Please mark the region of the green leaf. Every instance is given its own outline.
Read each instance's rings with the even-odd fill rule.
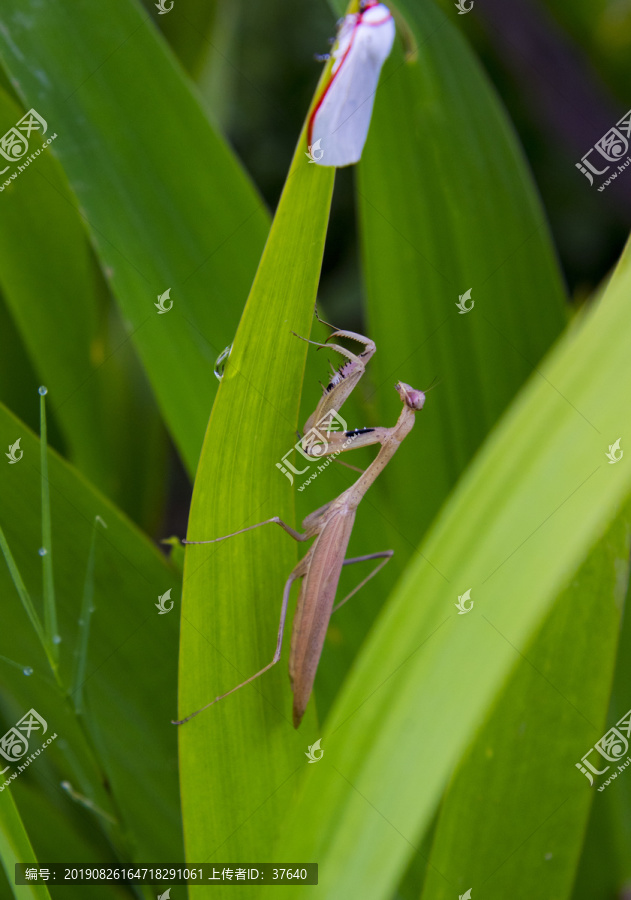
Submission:
[[[185,5],[179,4],[176,10],[174,5],[175,15],[160,13],[152,0],[145,0],[144,4],[152,15],[155,25],[159,28],[183,67],[193,78],[197,76],[207,54],[216,42],[215,29],[215,23],[223,5],[216,0],[188,0]],[[165,0],[163,6],[168,9],[172,0]]]
[[[543,212],[513,129],[480,65],[456,29],[432,4],[393,3],[399,34],[382,72],[367,142],[357,173],[358,209],[369,334],[378,349],[356,394],[362,413],[350,402],[348,421],[354,425],[393,425],[399,412],[399,400],[392,387],[397,378],[423,389],[438,380],[416,429],[370,491],[358,515],[349,552],[353,555],[392,548],[395,556],[383,573],[334,619],[316,687],[328,707],[379,609],[455,482],[513,396],[561,330],[566,319],[563,288]],[[469,313],[460,314],[456,304],[469,287],[476,306]],[[332,496],[317,496],[320,485],[308,488],[316,506]],[[347,461],[366,465],[356,451]],[[337,14],[343,11],[342,3],[334,3]]]
[[[617,892],[622,893],[623,887],[631,885],[631,862],[628,851],[631,841],[631,782],[627,777],[616,780],[615,784],[595,796],[576,879],[573,900],[590,900],[594,897],[613,895]],[[628,710],[630,704],[628,687],[631,676],[631,616],[629,612],[631,601],[631,584],[627,592],[620,636],[618,656],[610,706],[607,717],[607,724],[611,726],[618,722]],[[604,727],[598,737],[604,732]]]
[[[179,579],[159,551],[106,499],[51,450],[48,455],[54,570],[60,643],[60,674],[63,685],[71,685],[85,577],[94,519],[99,514],[108,525],[96,545],[94,563],[94,605],[84,687],[85,708],[83,728],[70,703],[54,683],[43,651],[12,585],[7,567],[0,563],[0,592],[4,599],[0,654],[33,669],[30,677],[1,661],[4,717],[7,729],[30,708],[35,708],[59,735],[36,765],[51,767],[50,778],[57,784],[55,805],[64,794],[59,782],[66,781],[120,823],[113,829],[104,818],[100,823],[102,831],[118,850],[119,858],[169,861],[181,854],[176,734],[169,722],[176,710],[176,663],[178,622],[175,615],[158,616],[153,603],[170,587],[175,600],[179,598]],[[0,466],[1,523],[16,564],[36,609],[42,610],[42,564],[37,551],[41,544],[39,442],[26,427],[0,405],[0,444],[20,436],[24,456],[17,464]],[[26,772],[16,780],[17,791]]]
[[[41,516],[41,530],[42,538],[40,550],[42,558],[44,620],[45,638],[56,675],[59,661],[59,649],[58,642],[59,638],[56,601],[54,585],[52,550],[52,534],[50,500],[50,487],[48,467],[48,445],[46,415],[45,396],[47,389],[41,385],[39,389],[40,399],[40,436]]]
[[[195,484],[187,539],[202,540],[221,536],[276,515],[293,523],[292,496],[288,482],[275,465],[296,443],[297,418],[307,345],[290,333],[309,333],[318,283],[335,171],[308,164],[302,133],[258,271],[211,416]],[[293,733],[287,667],[288,636],[281,662],[265,676],[180,727],[181,788],[188,860],[204,858],[216,851],[227,857],[269,858],[273,836],[284,813],[291,776],[304,759],[305,735]],[[290,537],[271,525],[216,545],[188,547],[186,552],[180,658],[180,717],[188,715],[269,663],[274,653],[283,586],[298,557]],[[306,719],[313,728],[313,708]]]
[[[16,412],[29,427],[38,428],[39,412],[37,400],[37,386],[43,382],[37,376],[31,364],[28,354],[16,329],[9,312],[4,297],[0,297],[0,330],[2,334],[2,353],[0,357],[0,401]],[[16,379],[16,372],[20,372],[20,377]],[[51,433],[55,423],[51,423]]]
[[[88,656],[89,640],[91,618],[94,611],[94,581],[95,551],[98,526],[107,527],[101,517],[97,515],[94,521],[86,571],[80,615],[78,625],[78,633],[71,693],[77,714],[81,714],[83,710],[83,688],[85,680]]]
[[[617,842],[610,809],[613,792],[607,791],[601,801],[592,803],[591,814],[585,836],[582,856],[578,866],[572,900],[591,900],[595,897],[619,897],[624,900],[624,895],[621,891],[621,887],[625,882],[623,876],[628,843],[622,847],[622,859],[618,854]]]
[[[395,886],[414,847],[427,826],[452,769],[488,712],[515,661],[515,650],[522,653],[554,601],[604,531],[631,488],[631,469],[623,464],[609,465],[605,453],[615,439],[630,440],[626,413],[631,382],[631,322],[627,300],[631,285],[630,253],[626,254],[602,299],[577,328],[570,329],[542,366],[543,377],[533,377],[495,430],[440,515],[372,633],[336,703],[323,736],[324,760],[306,775],[303,790],[279,843],[286,858],[319,860],[322,876],[318,890],[333,898],[355,893],[367,898],[387,896]],[[478,607],[462,622],[453,605],[468,588]]]
[[[138,470],[157,498],[163,474],[150,478],[163,456],[164,437],[156,427],[157,406],[146,395],[130,345],[123,342],[122,327],[106,293],[90,250],[82,219],[68,199],[69,189],[61,167],[51,153],[52,144],[2,191],[2,216],[0,220],[0,280],[11,315],[40,379],[35,384],[45,384],[50,392],[50,408],[53,418],[52,441],[93,483],[143,523],[152,520],[144,506]],[[18,393],[16,371],[29,388],[24,359],[16,359],[14,346],[7,358],[13,383],[3,388],[3,397],[9,406],[29,423],[30,404]],[[0,90],[0,130],[8,131],[25,113]],[[30,138],[33,152],[41,141],[35,131]],[[63,441],[56,440],[55,420],[62,430]]]
[[[94,378],[89,349],[96,338],[98,313],[89,250],[81,220],[63,196],[69,190],[58,163],[50,153],[54,142],[2,192],[3,217],[0,221],[0,280],[12,315],[41,379],[53,392],[53,409],[85,382],[80,398],[59,405],[58,414],[71,457],[95,480],[104,485],[107,466],[105,442],[100,441],[98,380]],[[4,92],[0,90],[0,119],[3,132],[8,130],[25,114]],[[37,132],[33,132],[28,150],[34,151],[43,144]],[[32,264],[34,253],[37,257],[37,265]]]
[[[116,866],[117,859],[112,845],[104,842],[98,818],[88,813],[67,797],[59,797],[59,785],[54,778],[49,779],[49,772],[40,777],[41,767],[39,764],[30,781],[25,781],[24,775],[12,789],[23,821],[28,824],[28,835],[37,857],[42,862],[80,862],[85,865],[102,866]],[[103,887],[96,885],[82,885],[81,900],[99,900],[103,895]],[[117,900],[130,900],[127,888],[110,886],[109,895]]]
[[[34,884],[23,886],[15,886],[15,863],[19,862],[37,864],[37,860],[18,810],[14,802],[10,790],[4,790],[0,797],[0,855],[10,888],[16,900],[50,900],[50,896],[47,886],[43,884]]]
[[[410,465],[400,464],[389,469],[384,484],[400,530],[416,543],[432,520],[446,496],[502,412],[564,327],[566,316],[564,290],[545,218],[520,145],[485,73],[457,29],[435,5],[398,0],[394,5],[411,31],[414,50],[404,56],[404,31],[383,71],[368,142],[357,172],[363,267],[371,332],[379,346],[372,375],[377,386],[389,385],[398,378],[425,389],[435,377],[440,380],[414,454],[414,471],[432,474],[410,491]],[[394,391],[379,389],[376,398],[380,421],[389,421],[398,411]],[[462,314],[456,304],[471,289],[472,310]]]
[[[27,615],[30,623],[42,647],[46,651],[48,648],[45,632],[40,618],[25,587],[25,585],[5,537],[3,530],[0,527],[0,548],[14,587],[18,595],[23,608]],[[51,667],[54,667],[54,660],[50,659]]]
[[[591,804],[604,802],[578,771],[575,765],[606,730],[605,713],[611,688],[623,603],[628,584],[631,510],[625,509],[596,547],[556,603],[541,632],[520,659],[508,686],[450,785],[442,808],[429,865],[423,900],[447,899],[472,887],[473,897],[481,893],[488,899],[505,898],[518,882],[525,896],[569,897]],[[598,666],[577,678],[587,660],[598,660]],[[463,840],[463,835],[475,835],[475,840]]]
[[[73,5],[71,14],[60,0],[42,5],[36,0],[10,0],[4,10],[4,25],[0,38],[0,57],[27,107],[37,108],[58,136],[51,147],[61,161],[73,191],[64,198],[82,213],[106,276],[122,310],[127,330],[124,339],[133,338],[172,434],[191,475],[195,470],[216,382],[212,372],[215,357],[233,338],[239,315],[254,275],[269,223],[259,197],[222,139],[213,132],[185,78],[142,9],[130,0],[114,0],[105,7],[83,0]],[[169,288],[174,308],[160,315],[153,304]],[[32,177],[31,168],[19,178]]]

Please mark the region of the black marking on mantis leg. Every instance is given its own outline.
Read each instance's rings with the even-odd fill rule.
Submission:
[[[299,338],[320,348],[327,347],[334,350],[346,359],[339,369],[335,371],[318,404],[317,408],[305,423],[304,430],[306,434],[331,412],[338,413],[347,398],[363,375],[366,365],[376,350],[376,346],[374,342],[365,336],[355,332],[340,329],[335,331],[322,343],[309,340],[293,332]],[[343,338],[363,344],[364,348],[361,353],[355,354],[341,345],[329,342],[335,338]]]

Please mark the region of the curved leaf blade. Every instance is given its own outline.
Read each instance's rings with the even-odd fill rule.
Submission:
[[[317,291],[335,171],[308,164],[302,134],[210,419],[195,484],[187,539],[203,540],[224,535],[278,514],[287,523],[294,519],[290,486],[275,464],[297,443],[295,434],[307,345],[290,333],[308,336]],[[180,773],[188,859],[206,858],[215,847],[232,857],[269,858],[273,836],[282,818],[293,773],[303,762],[304,734],[297,735],[292,727],[286,651],[277,666],[260,679],[180,727]],[[283,586],[297,559],[290,537],[271,525],[215,545],[186,548],[180,662],[180,716],[184,717],[268,664],[273,656]],[[288,615],[285,645],[287,649],[291,619]],[[314,723],[312,709],[306,721]]]
[[[627,252],[599,305],[562,339],[543,366],[544,379],[533,378],[509,410],[444,509],[377,624],[331,714],[322,745],[329,748],[327,763],[308,775],[296,811],[283,834],[283,849],[290,858],[318,859],[325,873],[322,883],[330,897],[347,896],[351,890],[367,897],[386,897],[392,891],[417,840],[427,826],[450,773],[473,734],[480,725],[515,661],[515,648],[521,653],[556,597],[604,531],[631,488],[631,467],[608,465],[604,453],[615,438],[630,439],[626,411],[631,382],[631,359],[627,351],[631,328],[627,299],[631,286],[631,268]],[[485,615],[460,617],[452,607],[458,595],[470,587]]]
[[[575,765],[607,729],[605,717],[612,682],[622,609],[628,584],[631,510],[622,512],[556,602],[540,633],[527,649],[498,704],[459,769],[442,805],[422,899],[452,898],[454,883],[460,892],[473,885],[473,896],[481,892],[490,900],[506,897],[518,882],[524,895],[570,897],[590,806],[605,801],[577,770]],[[587,661],[598,660],[598,666],[578,677]],[[462,840],[464,835],[476,834],[475,841]]]
[[[358,170],[358,193],[364,275],[371,333],[379,338],[380,352],[375,359],[375,383],[380,386],[399,378],[424,388],[436,377],[442,382],[414,454],[415,460],[388,470],[388,493],[400,527],[414,541],[419,539],[488,432],[565,325],[567,316],[562,280],[539,199],[511,125],[478,61],[448,17],[433,5],[398,0],[392,6],[403,15],[406,27],[384,72],[377,97],[370,136]],[[382,421],[397,414],[394,392],[379,390],[376,399]],[[410,480],[412,464],[415,470],[433,473],[430,481]],[[414,47],[404,56],[403,40]]]
[[[398,36],[390,59],[385,64],[375,100],[373,119],[356,179],[363,273],[367,302],[368,332],[379,348],[356,395],[363,395],[365,412],[352,420],[358,424],[393,424],[398,414],[398,399],[391,386],[398,379],[425,389],[438,378],[437,390],[430,395],[421,422],[373,487],[354,525],[352,555],[388,548],[394,549],[394,558],[379,578],[362,589],[361,602],[348,604],[332,624],[328,666],[322,666],[318,678],[327,700],[334,696],[354,656],[389,591],[460,474],[519,387],[560,332],[566,319],[563,289],[544,215],[511,125],[478,61],[448,18],[432,5],[396,1],[391,4],[397,18]],[[474,303],[469,313],[458,312],[459,295],[467,309]],[[344,11],[342,2],[331,2],[338,15]]]
[[[70,10],[59,0],[42,6],[37,0],[8,2],[0,35],[0,58],[28,107],[34,105],[59,135],[53,144],[75,194],[65,197],[84,217],[102,265],[126,321],[127,333],[138,349],[174,439],[192,475],[195,470],[216,382],[212,373],[215,357],[232,341],[242,306],[250,288],[269,222],[261,200],[223,140],[212,130],[193,92],[144,11],[130,0],[114,0],[107,8],[81,0]],[[159,315],[153,303],[169,287],[175,304],[169,315]],[[185,162],[181,151],[186,141]]]
[[[0,858],[5,871],[10,888],[16,900],[50,900],[50,895],[46,884],[34,884],[23,886],[15,886],[15,864],[19,862],[24,863],[31,863],[37,867],[37,860],[17,807],[9,790],[4,790],[0,798]]]
[[[62,681],[67,687],[71,685],[90,542],[95,515],[100,515],[108,527],[97,535],[94,565],[94,604],[84,686],[85,714],[95,752],[88,744],[67,699],[55,686],[40,645],[17,596],[4,560],[0,560],[0,592],[4,598],[0,654],[34,670],[30,677],[3,662],[4,699],[14,719],[33,706],[58,730],[59,738],[46,751],[46,762],[54,759],[57,786],[64,779],[102,808],[113,808],[121,828],[113,832],[121,844],[132,833],[134,846],[125,848],[136,859],[170,860],[181,839],[176,761],[176,737],[169,723],[176,705],[177,617],[158,616],[153,604],[169,587],[177,597],[179,579],[161,554],[125,516],[50,448],[48,460],[52,526],[52,551],[59,625]],[[36,607],[42,608],[42,561],[37,551],[41,544],[39,440],[0,404],[0,442],[8,444],[11,436],[20,436],[24,457],[15,465],[0,466],[1,523],[14,559]]]

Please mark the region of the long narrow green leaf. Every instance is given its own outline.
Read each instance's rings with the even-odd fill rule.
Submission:
[[[84,811],[68,797],[60,796],[58,781],[39,777],[39,769],[38,776],[25,783],[23,778],[12,790],[23,821],[27,827],[29,839],[40,861],[71,862],[75,860],[91,866],[116,866],[117,859],[111,846],[104,843],[95,816]],[[83,885],[81,889],[81,900],[100,900],[104,893],[102,885]],[[112,887],[108,887],[108,896],[115,900],[130,900],[127,887]]]
[[[287,481],[275,465],[293,448],[307,345],[290,333],[308,335],[318,283],[335,171],[308,164],[302,134],[210,420],[195,485],[187,539],[202,540],[220,536],[276,515],[292,523],[292,495]],[[202,859],[218,850],[227,857],[270,859],[272,841],[285,811],[286,791],[291,789],[291,777],[303,759],[304,729],[298,736],[292,727],[286,651],[278,665],[259,680],[180,727],[181,785],[188,859]],[[180,664],[180,716],[186,716],[270,662],[274,651],[283,586],[298,557],[289,537],[272,524],[217,545],[186,548]],[[306,720],[313,724],[313,709]]]
[[[27,351],[11,317],[4,294],[0,298],[0,328],[3,338],[3,352],[0,358],[0,401],[16,411],[16,414],[34,430],[38,430],[38,404],[32,402],[37,395],[37,387],[42,381],[37,375],[32,365]],[[16,378],[16,372],[20,372],[20,379]]]
[[[102,486],[105,478],[104,440],[99,441],[99,415],[98,380],[91,378],[90,349],[96,336],[98,312],[90,263],[90,250],[80,218],[60,193],[68,189],[59,165],[51,153],[54,142],[0,194],[2,210],[0,221],[0,279],[9,309],[40,378],[53,392],[57,401],[83,385],[81,402],[63,403],[53,415],[59,416],[69,454]],[[9,130],[25,113],[1,90],[0,95],[0,122],[4,131]],[[31,153],[43,145],[44,137],[34,130],[28,147]],[[48,137],[54,133],[50,127]]]
[[[600,304],[560,341],[542,367],[544,378],[534,377],[516,400],[443,511],[376,626],[330,716],[322,743],[326,757],[306,775],[303,791],[279,844],[289,859],[318,859],[323,874],[318,890],[334,898],[356,893],[368,898],[389,896],[427,825],[453,767],[490,708],[515,661],[542,622],[559,590],[564,587],[602,534],[631,489],[631,468],[624,463],[608,464],[606,450],[618,437],[630,441],[627,412],[631,380],[631,317],[627,300],[631,287],[631,253],[626,253]],[[453,605],[469,589],[477,611],[461,619]]]
[[[2,367],[7,369],[0,381],[3,402],[35,428],[36,394],[24,396],[32,386],[32,377],[27,377],[29,363],[40,376],[33,387],[43,383],[49,388],[50,441],[97,486],[142,524],[151,521],[141,502],[144,485],[159,500],[158,479],[149,477],[160,459],[164,437],[156,427],[157,407],[146,395],[132,346],[125,342],[120,322],[95,263],[82,217],[67,199],[69,184],[51,150],[54,142],[0,194],[0,281],[18,338],[1,322],[6,341],[3,347]],[[0,131],[6,133],[24,115],[24,111],[0,90]],[[36,152],[45,137],[33,131],[28,149]],[[20,338],[31,360],[18,357]]]
[[[94,521],[85,578],[79,623],[77,646],[75,653],[75,665],[71,693],[77,713],[81,713],[83,709],[83,687],[85,682],[91,618],[94,611],[95,550],[98,526],[107,527],[106,523],[97,515]]]
[[[215,30],[215,21],[224,5],[216,0],[194,0],[178,6],[176,15],[160,14],[151,0],[146,0],[145,5],[153,15],[156,26],[161,30],[173,51],[186,71],[195,79],[209,50],[216,41]],[[164,6],[168,7],[171,0],[166,0]]]
[[[415,543],[423,534],[448,493],[497,419],[563,328],[567,317],[561,277],[537,192],[510,123],[478,61],[447,16],[432,4],[398,0],[392,6],[404,16],[415,46],[406,56],[399,40],[382,77],[369,139],[357,172],[363,267],[371,332],[379,346],[373,371],[380,420],[387,421],[396,413],[396,396],[389,386],[398,376],[416,387],[427,387],[434,377],[441,381],[413,452],[408,450],[409,463],[391,467],[386,477],[388,497],[399,528]],[[411,470],[433,473],[431,479],[409,479]],[[458,308],[459,296],[471,290],[470,300],[463,300],[465,313]]]
[[[392,7],[409,30],[400,27],[391,58],[385,64],[375,100],[374,114],[362,160],[357,167],[358,210],[369,334],[378,348],[355,398],[364,400],[362,413],[348,413],[352,425],[392,425],[398,414],[398,398],[392,386],[398,378],[424,389],[437,380],[420,423],[369,493],[355,523],[351,556],[389,548],[395,551],[391,564],[333,622],[325,659],[318,675],[318,692],[329,705],[387,595],[453,485],[502,411],[563,327],[565,318],[563,289],[543,212],[511,125],[482,69],[453,24],[430,3],[395,2]],[[470,287],[475,308],[462,315],[455,304]],[[307,490],[321,504],[335,492],[320,495],[320,483]],[[331,3],[338,14],[344,10],[340,2]]]
[[[40,400],[40,456],[42,541],[40,552],[42,559],[44,612],[44,630],[50,654],[57,668],[59,657],[59,640],[53,570],[51,513],[50,504],[50,491],[48,469],[48,449],[45,396],[48,391],[43,385],[39,388]]]
[[[82,0],[69,7],[61,0],[40,5],[39,0],[8,0],[0,33],[0,58],[27,107],[35,106],[58,136],[51,147],[62,163],[74,194],[65,198],[82,212],[109,283],[123,311],[128,333],[138,349],[173,436],[191,474],[195,471],[216,383],[212,373],[214,358],[232,339],[260,257],[269,222],[260,199],[226,145],[211,129],[187,81],[145,12],[131,0],[113,0],[105,6]],[[169,288],[174,307],[160,315],[154,303]]]
[[[48,647],[43,626],[25,585],[7,541],[2,528],[0,528],[0,547],[14,586],[17,592],[23,607],[42,647],[46,651]]]
[[[603,791],[596,794],[592,806],[591,815],[583,846],[583,852],[577,872],[573,900],[590,900],[594,897],[620,894],[631,886],[631,859],[628,852],[631,842],[631,785],[628,777],[621,777]],[[607,720],[609,726],[620,721],[631,705],[629,687],[631,681],[631,587],[630,583],[625,604],[614,684]],[[605,781],[605,773],[600,780]]]
[[[606,730],[605,717],[612,682],[622,608],[628,584],[631,510],[625,509],[555,604],[552,614],[523,657],[499,703],[469,752],[447,793],[431,853],[423,900],[445,900],[472,887],[472,896],[482,895],[489,900],[505,898],[518,882],[523,896],[569,897],[572,888],[590,805],[603,801],[576,769],[576,763]],[[584,678],[576,678],[585,660],[598,659],[599,665]],[[462,842],[462,834],[475,834],[475,840]]]
[[[35,884],[23,886],[15,886],[15,863],[31,863],[37,867],[37,861],[27,833],[10,791],[5,789],[0,796],[0,857],[11,891],[16,900],[50,900],[50,894],[46,885],[42,884]]]
[[[6,566],[0,566],[0,594],[3,598],[3,627],[0,633],[0,654],[24,662],[34,670],[28,678],[14,667],[3,667],[2,705],[7,728],[30,708],[35,708],[60,735],[36,766],[50,766],[56,788],[50,814],[61,802],[72,805],[59,785],[63,780],[119,820],[120,828],[112,834],[112,842],[127,843],[127,854],[138,860],[171,861],[182,854],[176,760],[177,748],[175,731],[169,723],[176,709],[177,614],[158,616],[154,603],[169,588],[178,603],[180,579],[153,545],[124,516],[51,449],[48,458],[60,646],[60,671],[63,684],[71,684],[77,628],[94,515],[101,515],[109,527],[97,545],[95,561],[95,605],[83,693],[99,760],[97,765],[69,703],[50,676],[48,664],[13,587]],[[0,466],[1,521],[8,543],[35,606],[41,601],[41,563],[37,554],[41,539],[39,441],[17,420],[0,405],[0,442],[8,445],[10,436],[20,435],[24,457],[17,464]],[[18,791],[23,774],[15,782]]]
[[[614,791],[605,791],[605,800],[607,807],[607,816],[611,823],[612,847],[618,879],[618,888],[631,887],[631,858],[627,849],[631,846],[631,784],[628,779],[621,778]],[[617,723],[631,706],[629,687],[631,683],[631,585],[629,586],[625,605],[618,658],[611,704],[607,719],[608,723]]]

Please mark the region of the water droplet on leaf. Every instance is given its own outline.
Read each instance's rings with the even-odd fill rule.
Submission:
[[[222,380],[227,362],[232,350],[233,344],[230,344],[222,351],[215,362],[214,373],[218,380]]]

